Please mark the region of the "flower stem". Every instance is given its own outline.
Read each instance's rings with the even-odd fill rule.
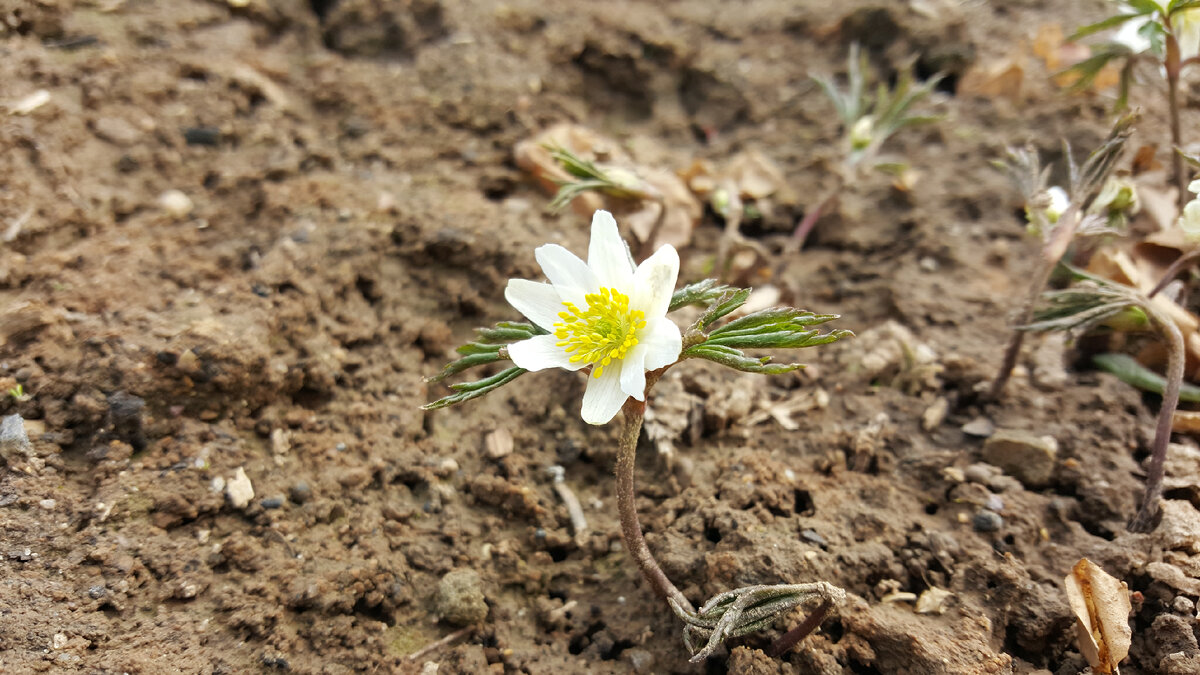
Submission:
[[[637,443],[643,423],[646,404],[630,397],[623,408],[624,418],[616,462],[617,498],[624,542],[645,579],[649,582],[657,595],[665,601],[670,600],[689,611],[694,611],[693,605],[666,576],[655,560],[644,538],[636,510],[635,500],[634,471]],[[647,393],[657,379],[657,372],[647,373]]]
[[[1182,67],[1178,43],[1168,24],[1166,39],[1166,58],[1164,64],[1166,75],[1172,146],[1171,151],[1173,181],[1177,189],[1177,202],[1179,210],[1182,211],[1188,200],[1187,182],[1182,155],[1178,152],[1182,145],[1179,98],[1178,94],[1180,75]]]
[[[819,606],[800,624],[788,631],[771,645],[767,653],[771,658],[780,658],[789,652],[792,648],[816,629],[825,619],[834,604],[829,600],[823,600]]]
[[[1151,457],[1147,472],[1146,487],[1138,512],[1128,526],[1130,532],[1150,532],[1157,526],[1165,462],[1168,450],[1174,413],[1177,407],[1185,366],[1185,347],[1181,331],[1172,319],[1153,307],[1149,302],[1143,307],[1165,334],[1168,344],[1168,360],[1165,389],[1158,417]]]
[[[1021,327],[1029,324],[1038,298],[1048,282],[1056,261],[1041,255],[1038,260],[1038,268],[1023,304],[1016,317],[1004,354],[1001,366],[988,392],[988,400],[997,400],[1006,384],[1018,359],[1025,334]]]
[[[1185,253],[1175,260],[1152,290],[1147,294],[1147,298],[1151,299],[1165,288],[1184,268],[1198,257],[1200,257],[1200,247]]]
[[[835,188],[831,191],[809,211],[805,215],[793,232],[792,239],[788,244],[789,252],[797,252],[802,249],[808,237],[822,214],[832,206],[839,194],[843,184],[843,180],[838,180]]]

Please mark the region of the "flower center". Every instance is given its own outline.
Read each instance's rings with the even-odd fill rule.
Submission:
[[[598,292],[586,295],[587,307],[583,312],[571,302],[563,302],[566,310],[557,315],[563,320],[554,324],[554,333],[559,341],[555,344],[571,354],[570,361],[594,364],[593,375],[597,378],[612,361],[624,358],[628,350],[638,343],[637,333],[647,325],[643,312],[629,310],[629,297],[612,288],[602,287]]]

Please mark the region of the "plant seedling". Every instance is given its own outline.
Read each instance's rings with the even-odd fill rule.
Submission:
[[[1121,63],[1117,107],[1122,110],[1128,103],[1129,91],[1136,63],[1149,61],[1162,68],[1165,77],[1172,146],[1176,151],[1183,146],[1180,119],[1179,85],[1182,73],[1189,67],[1200,62],[1200,3],[1195,0],[1125,0],[1114,4],[1121,6],[1117,14],[1079,29],[1069,39],[1075,40],[1113,28],[1119,29],[1112,39],[1092,47],[1092,56],[1063,71],[1079,76],[1072,87],[1081,90],[1091,85],[1102,70],[1111,63]],[[1182,157],[1176,152],[1172,152],[1172,178],[1177,191],[1178,206],[1181,210],[1188,199],[1186,190],[1187,180]]]
[[[584,422],[600,425],[610,422],[620,411],[624,413],[616,462],[617,498],[624,543],[648,583],[685,623],[684,638],[695,663],[708,657],[726,638],[744,635],[770,625],[778,615],[816,597],[822,603],[809,619],[780,639],[775,653],[783,653],[815,628],[828,610],[844,599],[844,591],[825,582],[741,588],[717,595],[697,610],[660,569],[644,538],[635,508],[634,461],[650,390],[666,370],[688,359],[705,359],[746,373],[781,374],[803,367],[798,363],[773,363],[769,357],[748,356],[744,349],[791,349],[828,344],[852,334],[839,328],[822,333],[819,326],[838,317],[791,308],[771,308],[718,324],[747,301],[751,290],[732,288],[707,279],[675,290],[680,258],[674,248],[666,244],[636,267],[611,214],[601,210],[594,214],[587,263],[555,243],[536,248],[535,255],[550,283],[511,279],[504,292],[507,300],[533,323],[504,322],[478,331],[479,339],[458,348],[459,358],[430,380],[436,381],[477,366],[510,360],[514,365],[478,381],[451,385],[452,394],[424,406],[428,411],[463,402],[498,389],[530,371],[557,368],[588,373],[581,411]],[[701,316],[683,332],[666,314],[689,304],[707,307]]]
[[[1101,324],[1115,324],[1125,328],[1154,324],[1166,342],[1168,358],[1165,388],[1157,421],[1147,476],[1146,488],[1136,514],[1127,527],[1132,532],[1148,532],[1154,529],[1160,516],[1159,504],[1173,416],[1178,404],[1184,374],[1185,348],[1182,334],[1175,322],[1147,297],[1133,288],[1076,269],[1069,268],[1078,283],[1066,289],[1048,292],[1044,297],[1047,305],[1038,311],[1033,322],[1022,328],[1031,331],[1066,331],[1077,336]]]
[[[903,170],[903,165],[893,161],[885,161],[880,153],[885,142],[900,129],[936,122],[939,116],[908,114],[913,106],[930,95],[943,76],[936,75],[918,84],[910,71],[901,71],[894,87],[889,88],[881,81],[872,93],[867,77],[869,68],[866,54],[862,53],[856,42],[850,46],[847,64],[847,86],[843,90],[831,76],[812,76],[833,103],[843,126],[842,157],[834,172],[835,186],[809,210],[794,230],[790,246],[794,250],[801,249],[820,216],[832,206],[844,188],[860,181],[864,167],[893,171]]]
[[[1017,310],[1014,328],[1004,352],[1000,368],[988,391],[988,399],[998,399],[1016,364],[1025,335],[1020,327],[1030,323],[1037,300],[1047,284],[1054,269],[1077,237],[1101,235],[1113,233],[1112,198],[1106,204],[1092,197],[1105,183],[1122,153],[1136,116],[1126,115],[1117,122],[1105,142],[1088,156],[1082,165],[1076,164],[1070,146],[1064,143],[1064,154],[1068,163],[1068,189],[1047,187],[1049,168],[1043,169],[1034,148],[1010,149],[1007,162],[997,165],[1009,173],[1026,200],[1027,230],[1043,242],[1027,295]],[[1113,194],[1120,200],[1122,191],[1116,190]]]

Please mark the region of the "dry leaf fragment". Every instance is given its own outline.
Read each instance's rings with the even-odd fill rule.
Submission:
[[[953,597],[953,593],[945,589],[934,587],[930,587],[921,594],[916,603],[915,610],[917,614],[929,614],[931,613],[941,615],[946,611],[948,600]]]
[[[1095,673],[1119,675],[1118,663],[1127,656],[1131,641],[1131,630],[1128,619],[1131,609],[1131,603],[1127,584],[1109,575],[1101,568],[1085,558],[1080,560],[1064,580],[1070,607],[1077,617],[1077,645]]]

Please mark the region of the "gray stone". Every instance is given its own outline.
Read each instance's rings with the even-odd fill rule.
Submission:
[[[999,467],[1028,487],[1041,487],[1049,483],[1056,463],[1058,445],[1054,438],[1049,436],[1038,436],[1028,432],[1002,429],[997,431],[985,441],[982,454],[983,461]]]
[[[448,573],[440,580],[435,604],[437,612],[444,621],[453,625],[464,626],[481,622],[487,617],[489,611],[483,591],[481,578],[477,572],[468,568],[459,568]]]
[[[292,502],[302,505],[311,499],[313,495],[312,489],[305,480],[300,480],[289,487],[289,495]]]
[[[994,532],[999,530],[1003,525],[1003,518],[998,514],[990,510],[982,509],[975,514],[972,520],[972,524],[975,530],[982,532]]]
[[[23,418],[18,414],[13,414],[0,419],[0,464],[10,464],[21,459],[28,459],[33,453],[33,449],[26,432]]]

